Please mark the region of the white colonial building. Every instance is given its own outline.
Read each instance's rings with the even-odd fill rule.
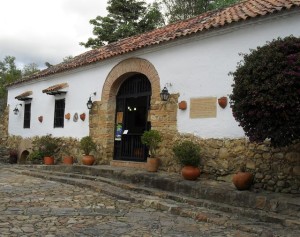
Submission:
[[[202,139],[244,139],[244,132],[234,119],[229,104],[222,109],[217,99],[231,95],[233,79],[228,73],[235,70],[238,62],[242,59],[239,53],[248,53],[253,49],[277,38],[293,35],[300,38],[300,2],[295,0],[278,1],[270,0],[249,0],[218,11],[209,12],[193,18],[166,26],[144,34],[131,37],[82,54],[67,62],[56,65],[8,86],[9,124],[9,135],[16,135],[26,138],[49,134],[56,136],[80,138],[90,134],[103,148],[103,160],[145,161],[145,155],[135,150],[141,147],[139,139],[143,131],[151,128],[159,130],[166,134],[191,134]],[[160,94],[165,86],[171,95],[168,101],[161,101]],[[217,147],[215,157],[220,156],[226,147]],[[86,105],[90,97],[93,103],[93,107],[90,111]],[[180,109],[177,105],[181,102],[187,105],[186,109]]]

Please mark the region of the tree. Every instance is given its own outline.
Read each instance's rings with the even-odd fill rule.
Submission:
[[[97,48],[109,43],[115,42],[115,41],[151,30],[163,25],[164,23],[163,17],[160,11],[158,3],[154,3],[147,6],[145,1],[133,0],[109,0],[107,9],[109,13],[106,17],[98,16],[94,19],[90,20],[90,24],[94,25],[93,34],[97,37],[93,38],[89,38],[86,43],[83,42],[79,43],[87,48]]]
[[[7,83],[8,84],[11,83],[21,78],[21,70],[17,69],[16,65],[15,64],[15,57],[10,56],[6,56],[3,60],[4,61],[0,61],[0,110],[1,112],[6,103],[7,96],[7,92],[5,87]]]
[[[31,63],[29,64],[24,66],[23,70],[22,71],[22,76],[24,77],[32,75],[35,73],[40,71],[40,69],[39,69],[37,64],[35,63]]]
[[[230,5],[234,3],[240,1],[238,0],[214,0],[216,1],[210,0],[188,0],[184,1],[180,0],[161,0],[161,2],[164,7],[166,13],[165,14],[166,18],[167,18],[169,23],[172,23],[181,20],[187,19],[201,14],[210,10],[222,8]]]
[[[261,47],[251,51],[251,54],[244,54],[243,60],[239,63],[235,72],[230,73],[234,78],[233,91],[230,96],[233,115],[250,139],[250,141],[262,142],[266,139],[270,139],[272,145],[276,147],[289,145],[300,138],[300,42],[300,38],[290,37],[274,40]]]

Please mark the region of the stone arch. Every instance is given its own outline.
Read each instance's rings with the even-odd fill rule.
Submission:
[[[147,60],[139,58],[130,58],[122,61],[112,68],[106,79],[102,89],[101,101],[97,102],[94,102],[94,106],[90,112],[90,134],[93,138],[102,148],[102,156],[99,162],[106,164],[112,160],[114,147],[114,134],[115,118],[116,100],[116,96],[120,87],[125,80],[131,76],[138,73],[143,74],[147,77],[151,84],[152,91],[151,100],[151,106],[160,98],[160,79],[154,66]]]
[[[24,150],[24,152],[23,150],[20,156],[19,161],[18,163],[21,164],[25,164],[27,160],[27,158],[29,155],[30,154],[28,150]]]
[[[156,70],[154,66],[147,60],[139,58],[130,58],[122,61],[113,68],[108,75],[104,84],[102,91],[102,96],[101,101],[104,102],[108,101],[110,98],[115,97],[122,82],[130,76],[136,73],[140,73],[146,75],[151,84],[152,90],[152,97],[155,98],[159,97],[160,91],[160,79]]]

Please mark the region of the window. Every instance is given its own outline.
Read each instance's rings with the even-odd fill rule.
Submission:
[[[25,104],[24,113],[24,123],[23,127],[26,128],[30,128],[31,111],[31,103],[27,103]]]
[[[65,103],[65,99],[58,99],[60,100],[55,100],[55,104],[54,121],[54,128],[58,128],[59,127],[63,128],[64,126],[64,119]]]

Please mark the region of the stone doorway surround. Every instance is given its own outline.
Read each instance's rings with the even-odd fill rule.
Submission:
[[[121,85],[127,78],[135,74],[140,73],[145,75],[151,83],[152,93],[150,105],[150,113],[152,128],[159,130],[159,121],[155,121],[155,110],[160,102],[160,78],[154,66],[147,60],[139,58],[131,58],[120,62],[109,73],[102,89],[101,101],[94,102],[94,106],[90,112],[90,134],[97,143],[101,145],[102,152],[102,156],[100,160],[101,163],[111,163],[113,158],[114,138],[115,113],[116,107],[116,96]],[[144,165],[134,163],[136,162],[114,162],[118,165],[135,167],[137,165],[140,167],[144,167]]]

